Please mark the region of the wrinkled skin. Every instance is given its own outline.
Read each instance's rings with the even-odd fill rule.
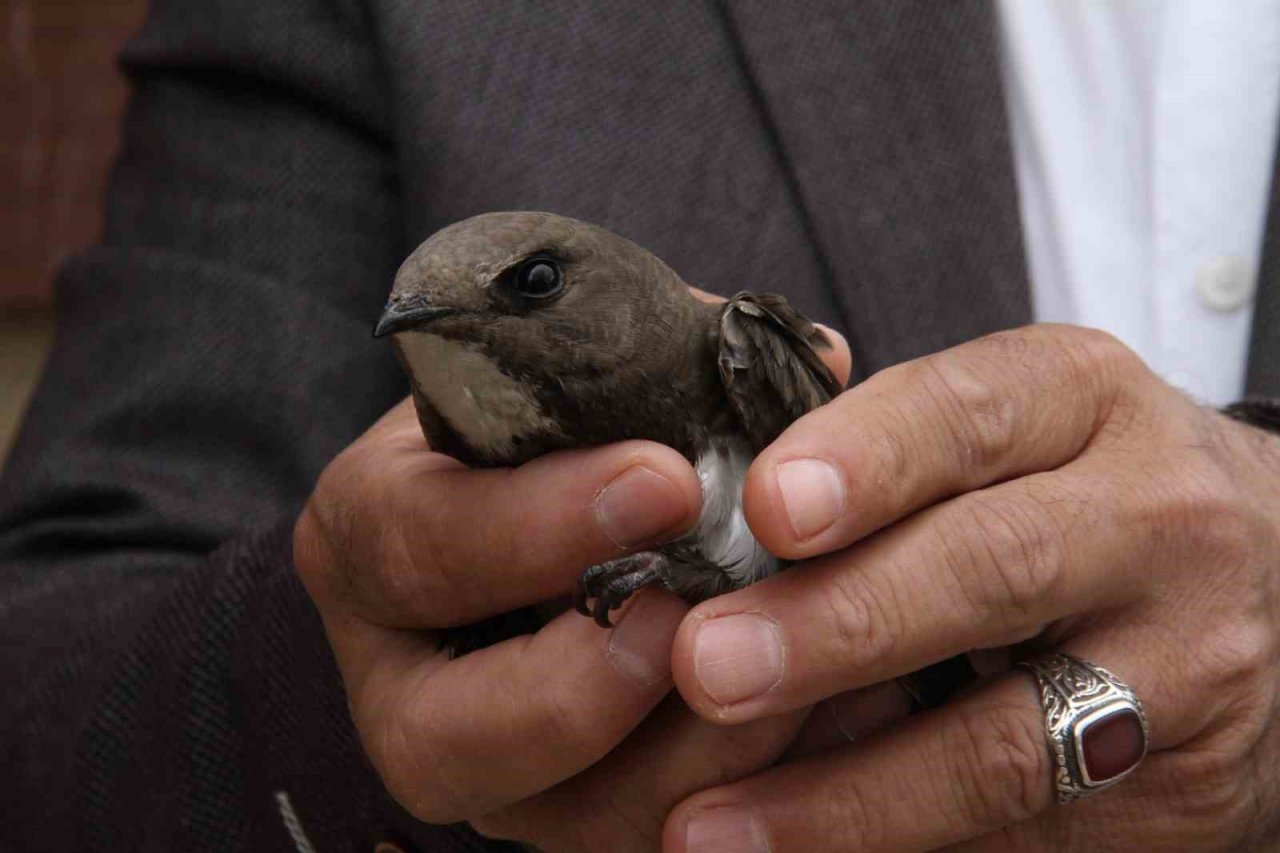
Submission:
[[[1280,654],[1280,439],[1201,408],[1153,376],[1132,353],[1106,335],[1070,327],[1034,326],[982,339],[878,374],[792,426],[754,463],[745,488],[749,522],[766,547],[805,565],[692,609],[657,591],[638,596],[610,633],[569,612],[538,632],[449,663],[436,650],[432,630],[565,593],[583,566],[679,533],[697,516],[697,483],[684,460],[657,445],[635,442],[544,457],[513,471],[470,471],[427,449],[406,405],[396,409],[329,466],[297,528],[298,569],[323,615],[365,746],[393,795],[424,821],[470,820],[485,835],[529,841],[544,850],[773,850],[1133,850],[1268,849],[1275,844],[1280,803]],[[1059,648],[1110,668],[1145,701],[1154,751],[1130,778],[1088,801],[1057,807],[1035,690],[1023,671],[992,675],[941,708],[900,721],[906,705],[890,679],[957,652],[1010,648]],[[747,697],[749,657],[737,660],[737,679],[717,678],[714,638],[734,615],[781,643],[780,666]],[[782,464],[803,458],[827,462],[836,497],[810,497],[792,522],[777,485]],[[814,483],[815,464],[805,463],[783,481]],[[636,487],[611,497],[610,481]]]

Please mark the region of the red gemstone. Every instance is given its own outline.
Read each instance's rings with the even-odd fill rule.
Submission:
[[[1090,722],[1079,738],[1081,760],[1091,783],[1098,784],[1117,777],[1137,764],[1144,754],[1145,739],[1140,719],[1134,710],[1126,708]]]

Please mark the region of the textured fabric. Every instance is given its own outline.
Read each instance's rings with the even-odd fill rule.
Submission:
[[[1204,402],[1219,406],[1242,396],[1252,311],[1251,289],[1259,263],[1280,104],[1280,0],[1239,0],[1229,3],[1171,0],[1139,4],[1102,0],[1057,4],[1000,0],[999,7],[1006,97],[1009,103],[1035,314],[1038,321],[1075,323],[1109,331],[1135,350],[1159,376]],[[1211,303],[1203,293],[1216,282],[1231,288],[1236,299]]]
[[[1258,397],[1280,397],[1280,153],[1273,168],[1267,227],[1263,242],[1263,251],[1259,274],[1258,290],[1255,300],[1248,369],[1246,379],[1246,393]]]
[[[743,76],[756,97],[759,120],[774,140],[780,169],[788,178],[800,220],[809,228],[825,286],[841,313],[854,356],[854,377],[999,329],[1031,321],[1006,114],[1000,87],[994,12],[986,2],[932,2],[925,0],[788,3],[753,0],[721,4],[727,30],[737,41]]]
[[[1254,398],[1229,405],[1223,409],[1223,413],[1232,418],[1268,431],[1280,433],[1280,399]]]
[[[405,391],[391,353],[369,341],[369,328],[403,248],[388,104],[363,8],[200,1],[160,3],[125,58],[136,88],[101,243],[69,263],[57,284],[60,328],[53,354],[0,488],[0,664],[11,687],[0,701],[6,804],[0,850],[285,850],[293,847],[276,792],[282,791],[316,851],[365,850],[388,838],[425,850],[475,850],[483,845],[468,831],[420,827],[390,801],[358,748],[324,633],[291,568],[289,528],[321,467]]]
[[[288,530],[323,465],[407,390],[387,346],[368,337],[400,258],[433,228],[488,209],[542,208],[600,223],[648,246],[689,280],[719,291],[774,290],[851,335],[859,374],[1030,318],[990,10],[981,0],[790,4],[573,2],[497,5],[358,0],[159,0],[125,60],[136,87],[101,244],[76,257],[58,280],[59,338],[0,489],[0,665],[11,687],[0,700],[7,804],[0,849],[263,850],[368,850],[383,839],[417,850],[505,849],[465,830],[420,826],[389,800],[359,750],[324,635],[291,567]]]

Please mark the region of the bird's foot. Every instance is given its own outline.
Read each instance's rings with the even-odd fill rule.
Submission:
[[[659,552],[641,552],[593,566],[582,573],[578,581],[574,596],[574,607],[581,614],[592,617],[602,627],[611,627],[609,615],[638,590],[661,579],[661,568],[665,565],[667,558]],[[594,598],[594,605],[589,604]]]

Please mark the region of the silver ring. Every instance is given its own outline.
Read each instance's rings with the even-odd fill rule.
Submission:
[[[1019,664],[1032,672],[1037,682],[1050,754],[1055,764],[1054,778],[1058,802],[1063,803],[1094,794],[1117,783],[1135,769],[1146,754],[1149,740],[1148,725],[1141,703],[1132,690],[1112,673],[1092,663],[1062,653],[1050,653]]]

